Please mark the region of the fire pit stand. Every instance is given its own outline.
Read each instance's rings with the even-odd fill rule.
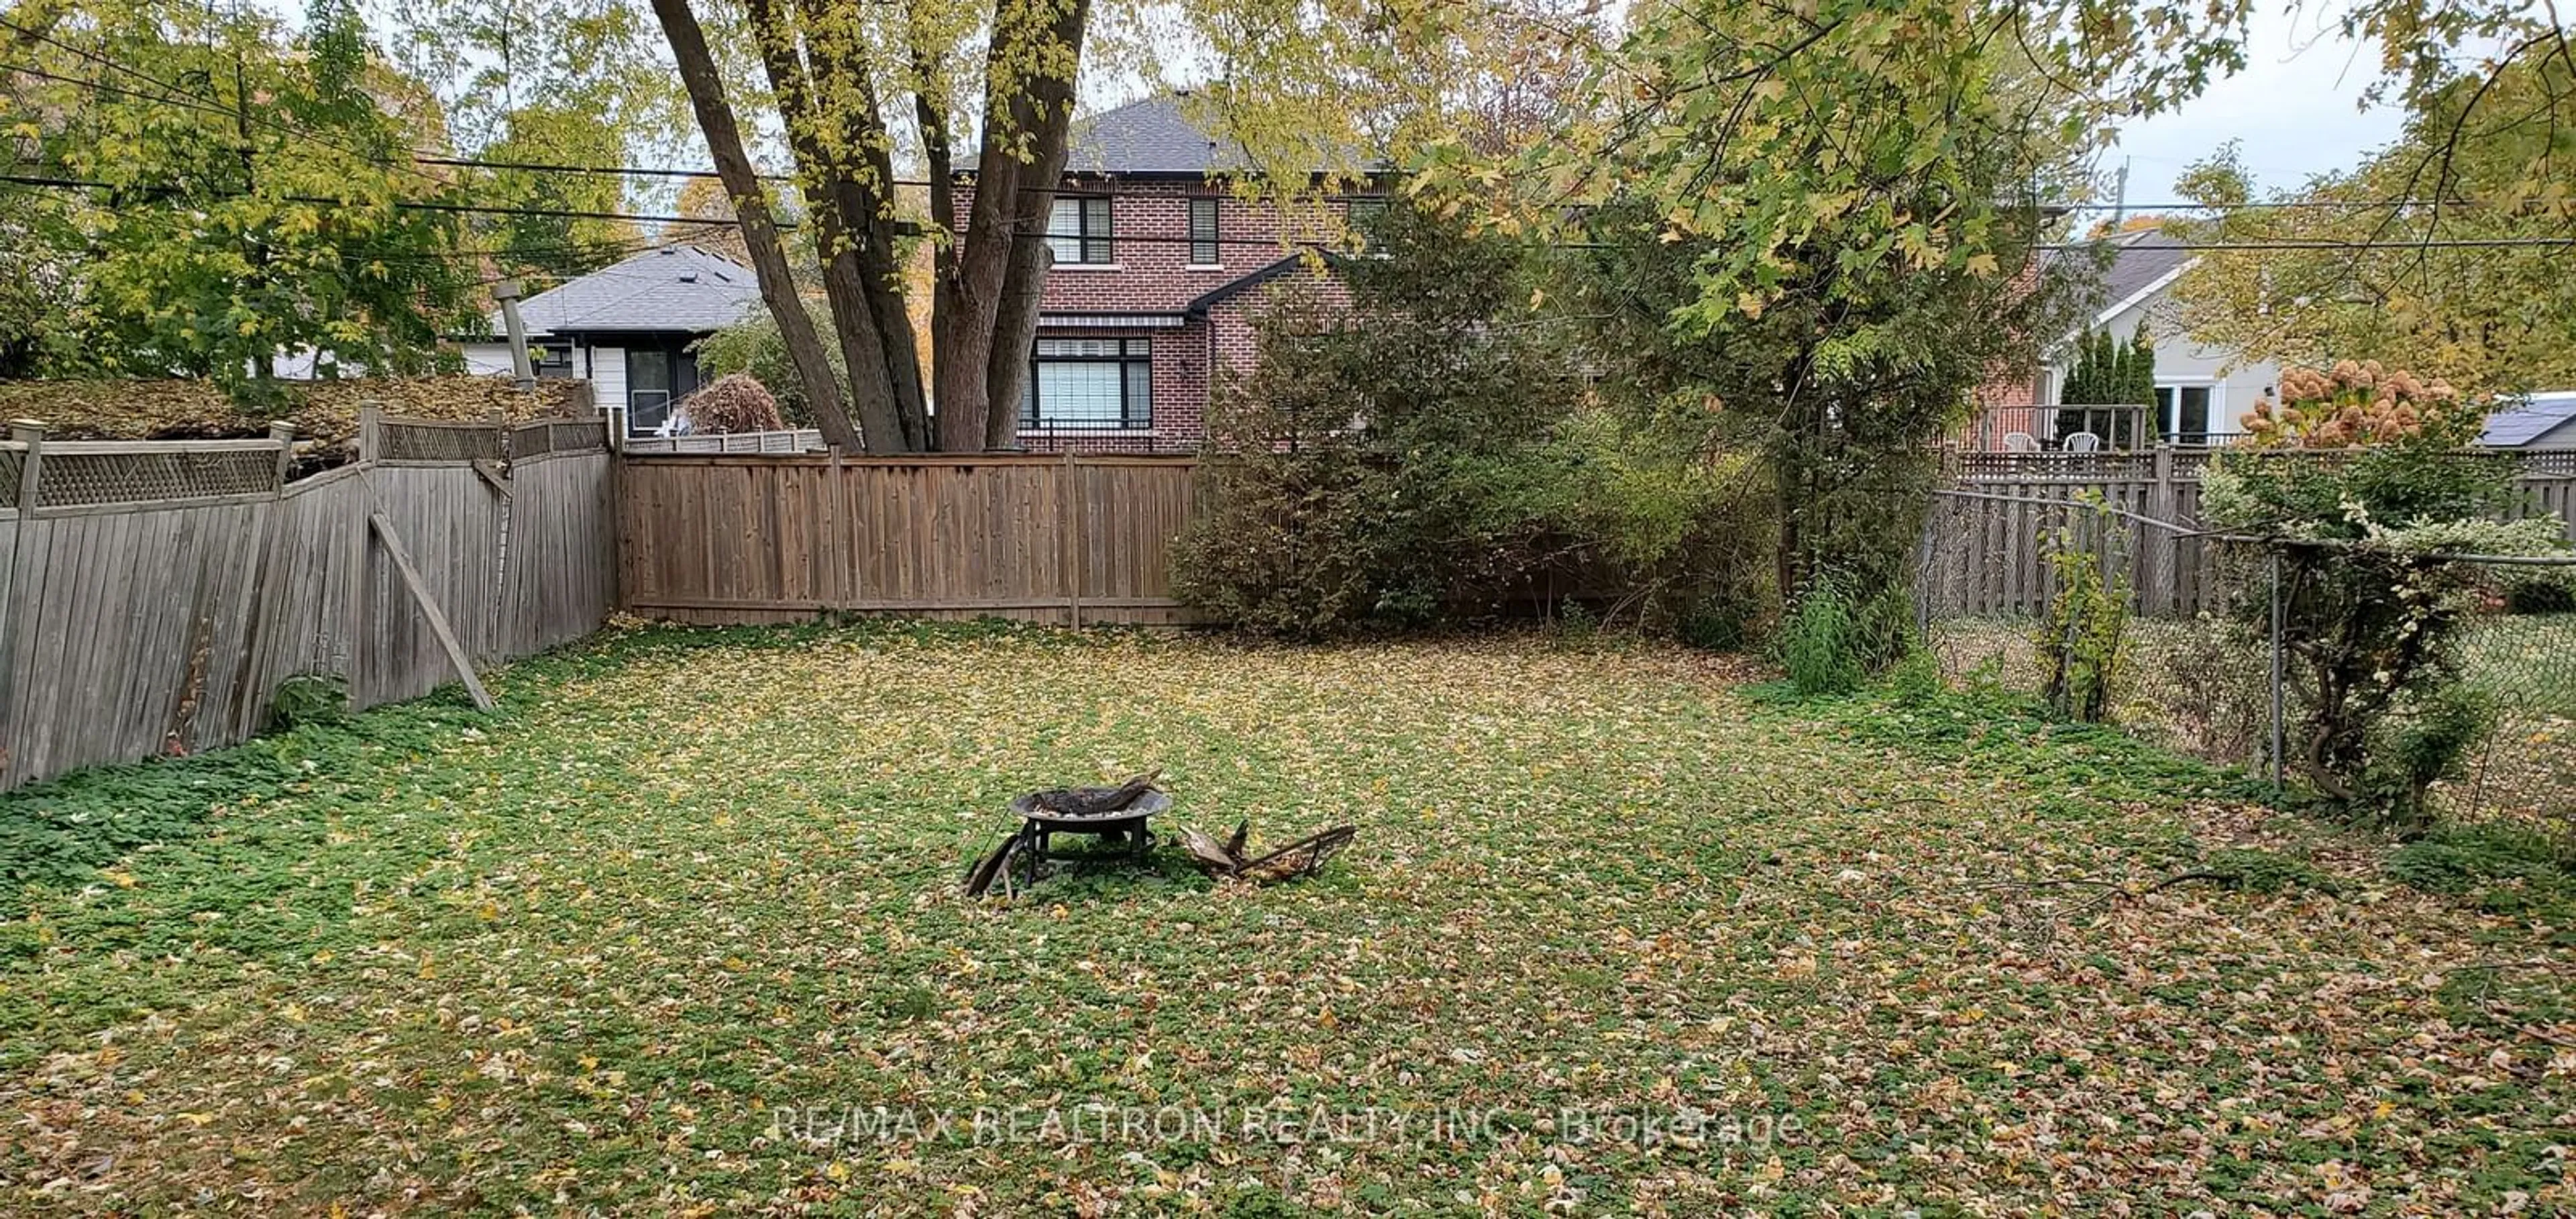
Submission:
[[[1170,796],[1160,790],[1148,789],[1125,807],[1093,814],[1068,814],[1040,807],[1035,793],[1013,799],[1008,808],[1022,818],[1023,855],[1028,883],[1034,883],[1055,834],[1082,834],[1129,845],[1131,860],[1142,861],[1150,854],[1156,839],[1148,824],[1150,817],[1170,810]]]

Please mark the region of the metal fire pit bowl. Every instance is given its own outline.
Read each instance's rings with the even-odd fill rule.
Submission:
[[[1141,860],[1150,852],[1155,840],[1147,820],[1170,809],[1170,796],[1161,790],[1148,790],[1124,808],[1091,815],[1071,815],[1040,809],[1035,804],[1037,792],[1017,797],[1007,807],[1024,820],[1024,833],[1034,839],[1034,852],[1030,852],[1029,875],[1033,878],[1047,855],[1052,835],[1061,833],[1093,835],[1108,841],[1129,843],[1133,857]]]

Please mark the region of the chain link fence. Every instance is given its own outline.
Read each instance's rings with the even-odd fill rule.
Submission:
[[[1953,684],[2044,698],[2051,688],[2050,640],[2082,648],[2060,604],[2070,583],[2088,579],[2127,608],[2102,705],[2108,722],[2167,748],[2277,780],[2298,770],[2304,720],[2316,697],[2292,646],[2277,645],[2297,592],[2282,589],[2271,543],[2206,535],[2191,525],[2119,507],[2079,488],[1998,493],[1969,488],[1936,492],[1917,559],[1918,624],[1927,648]],[[2576,595],[2576,560],[2452,561],[2447,573],[2466,588],[2455,659],[2463,685],[2491,715],[2492,728],[2470,749],[2462,772],[2434,786],[2433,806],[2451,820],[2510,819],[2564,838],[2576,834]]]

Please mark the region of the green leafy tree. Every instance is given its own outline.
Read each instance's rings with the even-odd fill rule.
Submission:
[[[696,352],[703,372],[711,378],[743,373],[771,390],[782,418],[791,428],[815,427],[812,408],[773,318],[764,313],[701,339]]]
[[[83,366],[113,374],[207,376],[241,397],[262,397],[279,353],[312,352],[324,377],[352,367],[399,374],[434,367],[442,330],[469,317],[470,277],[454,258],[459,229],[454,214],[402,205],[449,199],[447,185],[409,162],[420,128],[386,100],[418,95],[374,70],[358,12],[345,0],[317,0],[301,43],[287,46],[265,19],[210,17],[198,9],[97,9],[66,18],[30,50],[48,74],[9,99],[21,134],[31,132],[43,160],[69,178],[104,184],[58,202],[74,310],[66,323]]]
[[[1417,624],[1491,593],[1525,562],[1534,537],[1525,453],[1544,438],[1549,419],[1574,392],[1528,336],[1528,315],[1512,300],[1523,254],[1514,242],[1469,240],[1459,228],[1406,208],[1389,208],[1373,234],[1378,256],[1347,262],[1348,309],[1309,296],[1282,298],[1261,320],[1261,359],[1243,382],[1224,388],[1211,408],[1210,431],[1230,453],[1209,466],[1207,506],[1178,544],[1176,582],[1180,596],[1227,621],[1270,633],[1312,637],[1364,623]]]
[[[2184,326],[2199,339],[2262,360],[2323,366],[2342,359],[2373,359],[2446,380],[2468,393],[2508,393],[2576,384],[2576,277],[2566,274],[2567,241],[2576,240],[2576,159],[2567,156],[2567,131],[2576,130],[2576,69],[2559,38],[2537,38],[2483,71],[2450,77],[2412,98],[2401,138],[2348,172],[2325,176],[2277,196],[2262,196],[2232,145],[2195,166],[2181,181],[2186,196],[2222,209],[2191,231],[2207,241],[2327,247],[2208,252],[2174,292]]]
[[[2154,408],[2156,404],[2154,341],[2147,322],[2143,317],[2137,325],[2122,354],[2122,379],[2117,402]],[[2151,409],[2142,416],[2141,442],[2150,443],[2157,439],[2160,426],[2156,411]]]
[[[495,273],[522,277],[532,292],[613,263],[640,248],[640,235],[633,222],[570,213],[615,213],[625,207],[625,183],[618,176],[510,168],[466,170],[465,186],[485,205],[497,209],[523,209],[514,214],[487,214],[476,217],[477,239],[488,250]],[[526,106],[500,116],[501,136],[480,148],[475,159],[510,165],[616,165],[625,160],[628,140],[606,118],[594,112],[555,106]]]
[[[1776,498],[1775,587],[1798,591],[1829,575],[1849,589],[1899,590],[1934,470],[1931,447],[1963,418],[1971,389],[1992,377],[2029,373],[2036,355],[2011,336],[2064,331],[2070,298],[2063,278],[2039,271],[2034,249],[2051,230],[2037,203],[2068,145],[2007,61],[1984,52],[1995,16],[1850,3],[1807,16],[1744,7],[1695,5],[1645,9],[1615,62],[1638,100],[1603,129],[1526,157],[1526,168],[1556,196],[1597,194],[1581,215],[1583,242],[1593,247],[1578,314],[1606,319],[1601,348],[1630,378],[1677,399],[1704,398],[1711,442],[1760,453]]]
[[[29,188],[0,186],[0,197],[10,204],[0,216],[0,380],[40,376],[74,358],[77,337],[66,324],[74,301],[66,273],[74,246],[61,199],[49,192]]]
[[[2151,336],[2143,319],[2131,339],[2123,341],[2104,329],[2088,327],[2073,341],[2074,361],[2059,390],[2059,403],[2068,406],[2154,405],[2154,360]],[[2065,409],[2058,414],[2057,431],[2062,436],[2078,431],[2094,431],[2113,444],[2152,442],[2157,428],[2150,413],[2142,431],[2126,416]]]

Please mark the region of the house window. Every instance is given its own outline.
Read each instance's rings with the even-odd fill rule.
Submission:
[[[1189,205],[1190,264],[1215,267],[1221,263],[1219,211],[1221,199],[1211,196],[1190,198]]]
[[[530,349],[535,375],[542,380],[574,379],[576,373],[572,347],[569,343],[532,345]]]
[[[2196,445],[2208,443],[2213,431],[2212,410],[2216,386],[2207,384],[2163,384],[2155,389],[2162,439],[2170,443]]]
[[[1058,264],[1110,265],[1114,262],[1115,255],[1112,237],[1112,201],[1106,197],[1056,198],[1051,207],[1047,242]]]
[[[630,436],[656,436],[668,433],[673,405],[699,387],[699,372],[695,357],[688,352],[671,348],[631,347],[625,351],[627,412],[627,429]]]
[[[1354,233],[1366,238],[1383,217],[1388,203],[1382,196],[1352,197],[1346,204],[1347,227]]]
[[[1031,373],[1024,388],[1020,416],[1023,429],[1061,428],[1138,429],[1151,427],[1151,349],[1147,339],[1038,339],[1035,344]]]

